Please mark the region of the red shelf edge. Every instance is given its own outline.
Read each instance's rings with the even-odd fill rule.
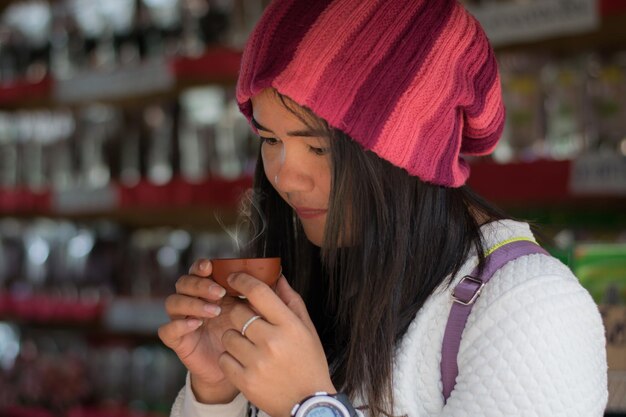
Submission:
[[[626,1],[620,0],[600,0],[599,6],[600,8],[600,12],[601,16],[605,16],[622,13],[626,13]]]
[[[41,407],[13,405],[9,405],[0,409],[0,415],[7,417],[55,417],[55,414]]]
[[[0,407],[0,414],[4,417],[57,417],[61,416],[68,417],[162,417],[166,414],[137,410],[127,406],[117,405],[87,406],[76,406],[69,408],[65,413],[55,413],[41,407],[35,406],[10,405],[5,407]]]
[[[107,303],[103,301],[89,302],[77,300],[71,300],[49,295],[35,294],[27,294],[21,295],[4,292],[0,292],[0,319],[3,317],[16,317],[34,322],[40,322],[44,323],[55,322],[65,322],[79,324],[94,322],[100,319]]]
[[[498,204],[521,206],[525,205],[544,206],[568,204],[583,202],[601,202],[624,201],[625,197],[621,194],[615,194],[611,192],[599,193],[573,192],[572,187],[572,172],[575,161],[569,160],[560,161],[550,160],[538,160],[530,162],[516,162],[501,164],[490,161],[480,161],[470,164],[471,172],[467,184],[480,195],[488,200]]]
[[[169,64],[172,72],[176,80],[180,82],[189,81],[204,81],[208,82],[225,81],[235,82],[239,72],[242,52],[232,48],[215,46],[207,49],[205,53],[198,57],[178,57],[173,59]]]
[[[51,204],[51,192],[48,190],[44,190],[37,192],[29,190],[23,187],[12,189],[0,188],[0,213],[25,212],[32,213],[36,213],[49,211]]]
[[[52,77],[48,76],[37,82],[32,82],[25,80],[17,80],[13,82],[4,84],[0,88],[0,105],[8,105],[20,102],[32,100],[41,100],[50,98],[54,82]]]
[[[242,52],[232,48],[215,46],[207,49],[205,53],[198,57],[177,57],[170,59],[167,65],[177,81],[182,83],[191,81],[208,83],[215,82],[235,82],[238,75]],[[52,98],[55,81],[53,76],[48,76],[38,82],[32,82],[25,80],[19,80],[6,84],[0,85],[0,105],[5,106],[15,105],[32,100],[44,100]]]
[[[219,208],[235,208],[243,192],[252,185],[252,179],[248,175],[235,179],[229,179],[213,178],[195,183],[189,182],[179,177],[163,185],[152,184],[145,180],[134,186],[118,186],[120,197],[120,209],[145,208],[176,208],[192,206],[203,206]]]
[[[516,162],[504,164],[484,161],[472,164],[468,185],[479,194],[489,200],[499,203],[531,203],[550,204],[562,202],[573,198],[569,190],[569,182],[571,167],[571,161],[555,161],[540,160],[531,162]]]
[[[86,213],[124,209],[132,209],[136,208],[147,209],[182,208],[192,206],[203,206],[217,208],[235,209],[243,193],[252,186],[252,179],[249,175],[234,179],[212,178],[195,183],[190,182],[178,177],[163,185],[156,185],[144,180],[133,186],[126,186],[119,184],[111,184],[113,192],[117,194],[117,203],[115,207],[96,207],[86,210],[81,206],[77,206],[75,211],[69,206],[61,213],[54,209],[52,203],[56,195],[54,190],[44,190],[40,192],[34,192],[25,188],[9,189],[0,189],[0,214],[31,213],[41,214]]]

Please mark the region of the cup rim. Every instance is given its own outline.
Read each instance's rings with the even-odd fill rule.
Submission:
[[[282,258],[278,257],[236,257],[234,258],[210,258],[210,262],[217,261],[230,261],[249,260],[273,260],[277,259],[279,260]]]

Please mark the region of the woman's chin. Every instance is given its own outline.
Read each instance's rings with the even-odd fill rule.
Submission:
[[[307,239],[310,243],[318,247],[322,247],[323,238],[323,234],[322,232],[321,234],[319,230],[306,230],[309,228],[304,228],[304,232]]]
[[[309,242],[315,246],[320,247],[322,246],[322,240],[320,239],[314,239],[310,238],[307,234],[307,239]]]

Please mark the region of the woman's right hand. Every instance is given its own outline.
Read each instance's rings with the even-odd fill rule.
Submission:
[[[188,275],[181,276],[176,284],[176,293],[166,299],[165,308],[171,321],[158,329],[158,334],[163,343],[174,351],[190,373],[192,388],[198,401],[205,403],[228,403],[238,394],[238,390],[226,379],[218,364],[218,359],[224,351],[221,340],[225,331],[234,327],[227,315],[222,315],[221,312],[234,306],[237,302],[233,297],[225,296],[225,289],[209,278],[212,272],[211,261],[199,258],[191,267]]]

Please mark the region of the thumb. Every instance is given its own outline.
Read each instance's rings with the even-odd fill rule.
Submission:
[[[289,284],[283,274],[276,283],[276,293],[279,297],[296,316],[311,330],[316,331],[308,312],[305,304],[302,298]]]

